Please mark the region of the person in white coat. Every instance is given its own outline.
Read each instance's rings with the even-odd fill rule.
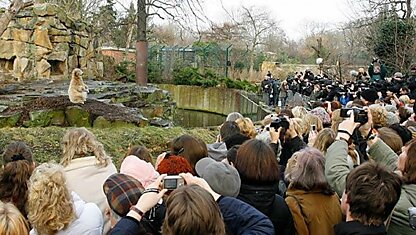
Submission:
[[[102,186],[109,176],[117,172],[117,170],[111,159],[106,153],[101,143],[96,139],[95,135],[85,128],[81,127],[68,130],[64,136],[62,141],[63,149],[63,155],[61,159],[61,163],[64,167],[65,174],[67,179],[67,185],[69,190],[78,194],[83,201],[95,203],[99,207],[104,218],[104,223],[103,234],[107,234],[110,229],[110,220],[105,216],[105,211],[108,205]]]
[[[60,235],[80,234],[87,235],[102,235],[103,219],[101,211],[94,203],[86,203],[75,193],[68,190],[66,186],[66,180],[62,166],[54,163],[43,163],[35,169],[29,181],[28,206],[28,219],[33,228],[30,232],[30,235],[47,235],[51,234]]]

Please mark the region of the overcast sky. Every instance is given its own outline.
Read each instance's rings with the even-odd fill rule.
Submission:
[[[246,7],[255,6],[264,7],[270,10],[271,14],[280,24],[290,38],[296,39],[302,36],[302,30],[304,30],[305,22],[312,21],[322,23],[327,23],[334,28],[339,22],[344,22],[348,21],[350,8],[347,0],[205,0],[205,9],[207,16],[211,19],[216,19],[221,21],[221,17],[226,15],[221,5],[221,1],[226,9],[235,9],[242,5]]]

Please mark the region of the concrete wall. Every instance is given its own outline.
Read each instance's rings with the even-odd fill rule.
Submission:
[[[167,90],[172,94],[173,100],[177,103],[177,108],[202,111],[226,115],[232,112],[239,112],[245,116],[260,115],[264,115],[263,110],[255,103],[249,99],[244,91],[219,87],[207,88],[192,86],[178,85],[162,84],[158,86],[162,89]]]

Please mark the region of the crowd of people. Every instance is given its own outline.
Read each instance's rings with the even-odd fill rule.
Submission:
[[[289,102],[291,106],[300,105],[300,101],[290,102],[296,100],[296,95],[305,101],[306,106],[308,101],[332,101],[337,100],[343,105],[350,101],[360,97],[361,92],[370,89],[377,91],[377,98],[393,98],[393,93],[398,96],[406,95],[411,99],[416,99],[416,64],[412,66],[408,75],[398,72],[394,73],[391,77],[386,76],[387,71],[385,65],[378,59],[374,59],[369,66],[367,71],[363,68],[359,68],[357,72],[354,70],[350,71],[350,78],[345,81],[341,81],[329,78],[325,73],[315,75],[311,70],[307,69],[303,72],[297,72],[283,81],[272,75],[269,70],[261,84],[261,90],[263,95],[262,99],[265,104],[274,107],[285,107]]]
[[[216,143],[207,143],[193,136],[181,135],[171,141],[169,150],[154,158],[145,146],[133,146],[127,150],[118,170],[98,139],[87,128],[72,128],[67,131],[62,140],[62,155],[60,163],[36,163],[30,145],[20,141],[10,142],[2,153],[3,165],[0,171],[0,234],[14,235],[29,234],[128,234],[275,234],[348,235],[371,234],[406,235],[416,234],[416,122],[415,89],[411,80],[396,76],[391,81],[378,79],[378,84],[360,80],[369,87],[360,87],[360,81],[343,85],[349,92],[325,95],[318,95],[310,101],[310,106],[284,107],[268,115],[256,126],[251,119],[236,112],[229,114],[221,126]],[[340,101],[342,96],[348,96],[348,100]],[[310,82],[303,74],[303,82]]]

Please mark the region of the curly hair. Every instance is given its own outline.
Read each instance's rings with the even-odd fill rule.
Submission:
[[[373,105],[375,106],[370,106],[371,116],[372,114],[373,127],[377,129],[388,126],[387,125],[387,112],[384,107],[383,107],[379,105]]]
[[[1,201],[0,202],[0,234],[14,235],[29,234],[29,228],[28,224],[26,220],[15,206],[11,203],[5,203]]]
[[[62,142],[63,148],[63,153],[61,163],[64,167],[68,165],[74,159],[82,157],[89,156],[89,154],[94,154],[94,155],[98,161],[98,165],[105,167],[111,162],[110,158],[106,153],[102,144],[96,139],[95,135],[86,129],[85,127],[72,129],[67,131],[63,138]]]
[[[255,127],[251,119],[249,118],[240,118],[235,121],[238,125],[240,129],[241,134],[242,134],[250,138],[255,138],[257,134]]]
[[[28,199],[28,217],[29,221],[38,234],[54,234],[58,231],[66,229],[70,223],[74,220],[76,216],[75,211],[70,193],[66,186],[66,181],[62,166],[54,163],[43,163],[35,169],[31,177],[30,176]]]

